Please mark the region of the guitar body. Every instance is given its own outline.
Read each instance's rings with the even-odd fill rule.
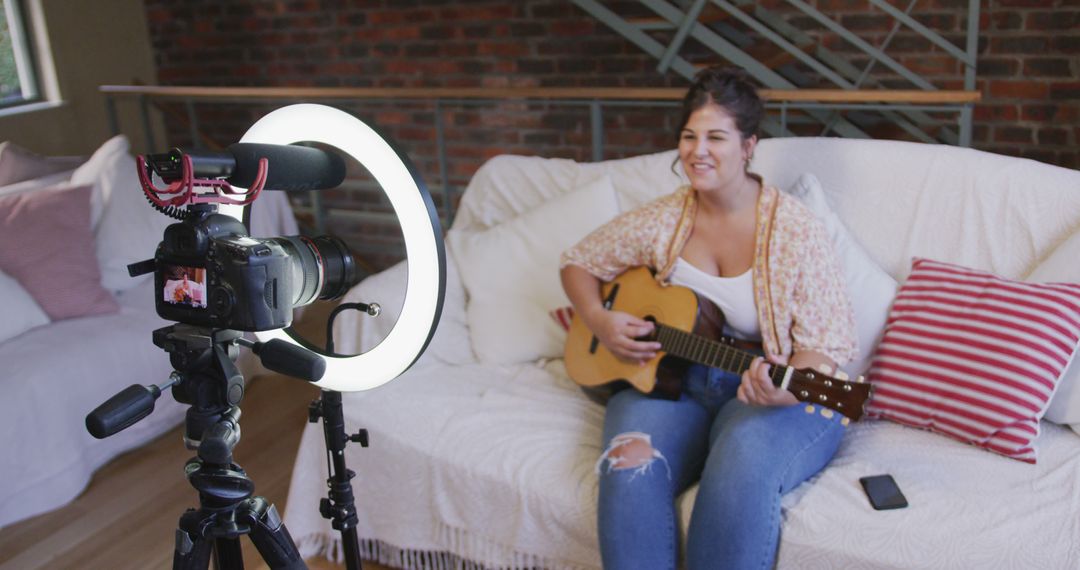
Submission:
[[[662,350],[643,366],[619,359],[600,343],[579,316],[574,314],[568,335],[565,352],[565,360],[568,373],[575,382],[585,387],[594,387],[623,380],[641,392],[671,399],[678,398],[684,373],[689,363],[683,360],[670,357]],[[699,307],[711,306],[707,302],[701,303],[695,293],[689,289],[677,286],[661,287],[647,268],[639,267],[627,271],[611,282],[602,286],[602,297],[612,310],[619,311],[686,331],[693,331],[708,337],[717,338],[722,322],[718,317],[699,318]]]
[[[693,362],[739,374],[748,369],[760,352],[738,347],[739,343],[722,337],[723,315],[712,303],[699,297],[689,289],[677,286],[660,287],[647,268],[636,268],[627,271],[601,288],[605,308],[627,313],[655,323],[654,333],[642,340],[657,340],[662,347],[655,357],[643,365],[620,360],[604,347],[576,314],[572,320],[564,353],[567,372],[573,381],[586,388],[594,388],[609,384],[623,382],[646,394],[672,399],[678,399],[686,369]],[[823,406],[847,416],[844,420],[859,421],[872,387],[860,377],[853,383],[840,373],[834,377],[822,371],[774,364],[767,373],[775,386],[790,391],[798,400]]]

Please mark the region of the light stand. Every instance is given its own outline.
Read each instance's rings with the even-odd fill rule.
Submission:
[[[358,442],[363,448],[368,446],[367,430],[360,430],[355,434],[350,435],[345,430],[340,391],[321,390],[320,399],[313,401],[309,408],[309,422],[314,423],[322,418],[328,463],[328,497],[320,499],[319,510],[321,515],[331,521],[332,528],[340,532],[348,570],[359,570],[362,566],[356,527],[358,520],[351,480],[356,474],[346,467],[344,452],[347,442]]]
[[[433,337],[440,315],[445,294],[446,258],[441,226],[432,198],[406,155],[395,148],[371,127],[346,112],[322,105],[298,104],[279,109],[260,119],[245,134],[241,142],[284,144],[311,142],[331,145],[360,162],[383,188],[399,220],[405,242],[408,276],[402,311],[390,332],[378,345],[360,355],[346,356],[334,353],[331,326],[336,313],[348,308],[364,310],[373,316],[378,314],[378,305],[342,304],[329,317],[326,352],[327,374],[317,385],[322,389],[322,397],[309,408],[309,421],[322,420],[328,460],[328,497],[320,501],[320,513],[331,520],[333,528],[340,531],[349,570],[360,569],[359,545],[356,530],[357,519],[351,483],[354,473],[345,466],[344,447],[350,440],[367,447],[367,435],[364,429],[351,436],[345,432],[340,391],[360,391],[375,388],[399,376],[417,360]],[[290,330],[256,332],[260,340],[278,339],[300,344],[304,342]]]
[[[341,392],[322,389],[319,398],[309,406],[309,422],[314,423],[322,419],[327,458],[328,480],[328,497],[320,499],[319,512],[323,517],[330,520],[332,528],[340,531],[347,570],[358,570],[362,568],[356,525],[358,521],[351,481],[356,473],[346,467],[344,452],[347,443],[357,443],[366,448],[369,444],[368,433],[363,428],[353,435],[345,431]],[[340,312],[351,309],[363,311],[371,316],[378,316],[381,311],[379,304],[343,303],[334,308],[328,317],[326,335],[326,354],[334,354],[333,331],[333,321]]]

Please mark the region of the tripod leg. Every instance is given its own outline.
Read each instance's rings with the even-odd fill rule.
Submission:
[[[173,570],[206,570],[209,566],[209,562],[212,550],[212,543],[204,538],[200,526],[201,518],[196,510],[190,509],[181,516],[179,527],[176,532],[176,542],[174,550]]]
[[[219,570],[241,570],[244,568],[242,551],[238,538],[217,538],[214,542],[214,552],[215,568]]]
[[[237,518],[248,522],[251,529],[250,534],[251,540],[270,569],[275,570],[307,570],[307,566],[301,558],[297,548],[281,519],[275,507],[262,497],[252,497],[238,507]]]

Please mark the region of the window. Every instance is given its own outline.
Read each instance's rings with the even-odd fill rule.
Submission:
[[[0,11],[0,109],[40,100],[41,96],[30,37],[23,11],[23,3],[18,0],[0,0],[2,7]]]

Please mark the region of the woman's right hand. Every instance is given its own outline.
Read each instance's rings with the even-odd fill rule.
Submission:
[[[655,328],[654,323],[620,311],[601,310],[594,313],[587,321],[589,327],[603,345],[617,357],[626,361],[636,362],[643,365],[647,361],[655,357],[661,346],[660,342],[636,340],[637,338],[650,334]]]

